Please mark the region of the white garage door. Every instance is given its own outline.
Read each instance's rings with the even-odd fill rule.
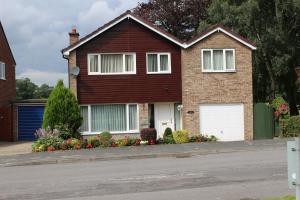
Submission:
[[[221,141],[235,141],[244,140],[244,109],[243,104],[202,104],[199,109],[200,117],[200,133],[206,135],[213,135],[217,137]]]

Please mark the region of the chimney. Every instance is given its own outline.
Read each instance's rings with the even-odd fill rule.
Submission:
[[[72,45],[78,41],[79,39],[79,33],[77,31],[75,26],[73,26],[70,33],[69,32],[70,45]]]

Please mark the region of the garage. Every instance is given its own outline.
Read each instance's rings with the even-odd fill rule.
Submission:
[[[46,106],[42,105],[34,105],[28,104],[30,105],[19,105],[18,108],[18,139],[19,141],[34,140],[36,139],[35,134],[36,130],[40,128],[41,128],[43,119],[44,107]]]
[[[200,124],[200,133],[206,135],[213,135],[217,137],[221,141],[237,141],[244,140],[244,104],[203,104],[199,106]]]

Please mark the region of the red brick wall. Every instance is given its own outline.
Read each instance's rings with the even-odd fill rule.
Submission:
[[[141,25],[130,19],[124,21],[107,31],[93,39],[76,50],[76,62],[80,69],[80,74],[78,77],[78,98],[80,104],[111,103],[125,103],[134,102],[138,103],[153,102],[181,102],[182,95],[181,92],[181,48]],[[117,53],[120,52],[136,52],[136,60],[137,74],[131,75],[88,75],[87,58],[87,53]],[[171,52],[171,74],[146,74],[146,52]]]
[[[12,108],[10,102],[15,100],[16,95],[15,76],[15,65],[16,65],[13,57],[2,26],[0,22],[0,61],[5,63],[6,67],[6,80],[4,80],[0,79],[0,141],[12,141],[13,139],[13,129],[12,131],[13,123],[13,119]]]

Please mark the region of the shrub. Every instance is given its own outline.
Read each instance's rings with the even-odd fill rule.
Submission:
[[[173,137],[176,144],[186,143],[189,142],[189,132],[185,130],[177,130],[179,131],[174,131],[173,133]]]
[[[201,136],[199,135],[194,135],[189,138],[189,142],[201,142]]]
[[[88,144],[88,140],[86,139],[85,139],[81,142],[80,147],[82,148],[86,148]]]
[[[287,102],[280,96],[276,97],[272,102],[272,107],[273,107],[275,111],[274,113],[275,117],[280,118],[288,118],[290,114],[289,111],[289,106]]]
[[[104,132],[100,133],[99,137],[100,145],[104,147],[109,147],[111,144],[111,140],[112,136],[110,132]]]
[[[58,147],[58,144],[63,143],[63,140],[61,138],[54,136],[45,136],[47,137],[42,137],[38,139],[38,140],[34,142],[32,146],[32,150],[36,152],[48,150],[46,149],[51,146],[54,147]]]
[[[156,129],[152,128],[145,128],[141,130],[140,136],[142,141],[149,141],[153,140],[155,141],[157,137],[157,133]]]
[[[91,147],[97,148],[95,147],[100,147],[100,140],[96,137],[89,137],[88,140],[88,144],[91,145],[93,146]]]
[[[219,139],[213,135],[210,136],[206,135],[200,135],[200,141],[203,142],[215,142]]]
[[[168,144],[173,144],[175,143],[173,138],[172,129],[168,127],[167,129],[166,127],[163,137],[163,143]]]
[[[127,146],[128,144],[128,139],[126,138],[122,138],[124,139],[118,139],[116,142],[116,144],[120,147]]]
[[[69,89],[65,87],[63,81],[59,80],[56,86],[49,96],[45,109],[43,120],[43,128],[48,128],[48,127],[52,130],[58,127],[63,127],[64,130],[68,130],[70,134],[76,133],[82,122],[82,119],[79,108],[78,103],[75,97]]]
[[[300,135],[300,117],[299,115],[297,116],[293,116],[288,119],[282,119],[281,118],[280,123],[282,130],[282,136],[285,137],[296,137]]]

